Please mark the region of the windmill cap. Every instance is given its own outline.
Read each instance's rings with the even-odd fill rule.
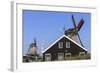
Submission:
[[[30,49],[32,47],[36,47],[36,43],[31,43],[30,45]]]

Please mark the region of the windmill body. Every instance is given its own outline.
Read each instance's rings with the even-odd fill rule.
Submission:
[[[36,55],[37,53],[37,46],[36,41],[35,39],[33,44],[32,42],[29,47],[29,49],[27,54],[30,55]]]
[[[78,43],[78,40],[77,35],[74,28],[73,28],[66,30],[64,34],[73,40]]]
[[[37,48],[35,44],[33,43],[32,42],[29,48],[28,54],[32,55],[36,54],[37,50]]]
[[[84,20],[82,18],[77,26],[76,25],[75,20],[72,14],[72,19],[74,27],[75,28],[71,28],[67,30],[65,30],[64,34],[73,40],[77,43],[81,44],[83,46],[82,42],[80,38],[80,36],[78,32],[79,32],[84,23]]]

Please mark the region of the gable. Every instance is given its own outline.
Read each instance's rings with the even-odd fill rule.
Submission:
[[[66,40],[65,39],[69,40],[71,42],[77,46],[83,49],[86,51],[87,51],[85,48],[78,44],[74,41],[65,35],[62,36],[54,42],[53,44],[50,45],[48,48],[45,49],[44,51],[42,51],[42,53],[46,52],[49,49],[54,46],[55,44],[57,44],[59,41],[66,42]],[[66,38],[64,39],[64,38]],[[62,40],[63,39],[63,40]]]

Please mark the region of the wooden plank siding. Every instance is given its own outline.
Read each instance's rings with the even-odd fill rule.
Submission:
[[[86,55],[87,51],[82,48],[74,43],[72,41],[65,37],[64,37],[62,38],[52,46],[47,50],[43,53],[43,59],[45,62],[45,54],[50,53],[51,55],[51,61],[59,60],[58,59],[58,53],[63,53],[65,58],[65,53],[71,53],[71,56],[75,56],[79,55],[79,52],[85,52]],[[59,44],[58,46],[59,42],[63,42],[63,48],[59,48]],[[66,48],[66,42],[70,42],[70,48]]]

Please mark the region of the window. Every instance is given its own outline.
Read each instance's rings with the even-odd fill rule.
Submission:
[[[80,56],[85,56],[85,52],[79,52],[79,56],[82,57]]]
[[[51,54],[49,53],[47,54],[45,54],[45,61],[51,61]]]
[[[58,45],[59,48],[63,48],[63,42],[59,42]]]
[[[64,54],[62,53],[58,53],[58,60],[63,60],[64,58]]]
[[[65,53],[65,59],[71,59],[71,53]]]
[[[70,48],[70,42],[66,42],[66,48]]]

